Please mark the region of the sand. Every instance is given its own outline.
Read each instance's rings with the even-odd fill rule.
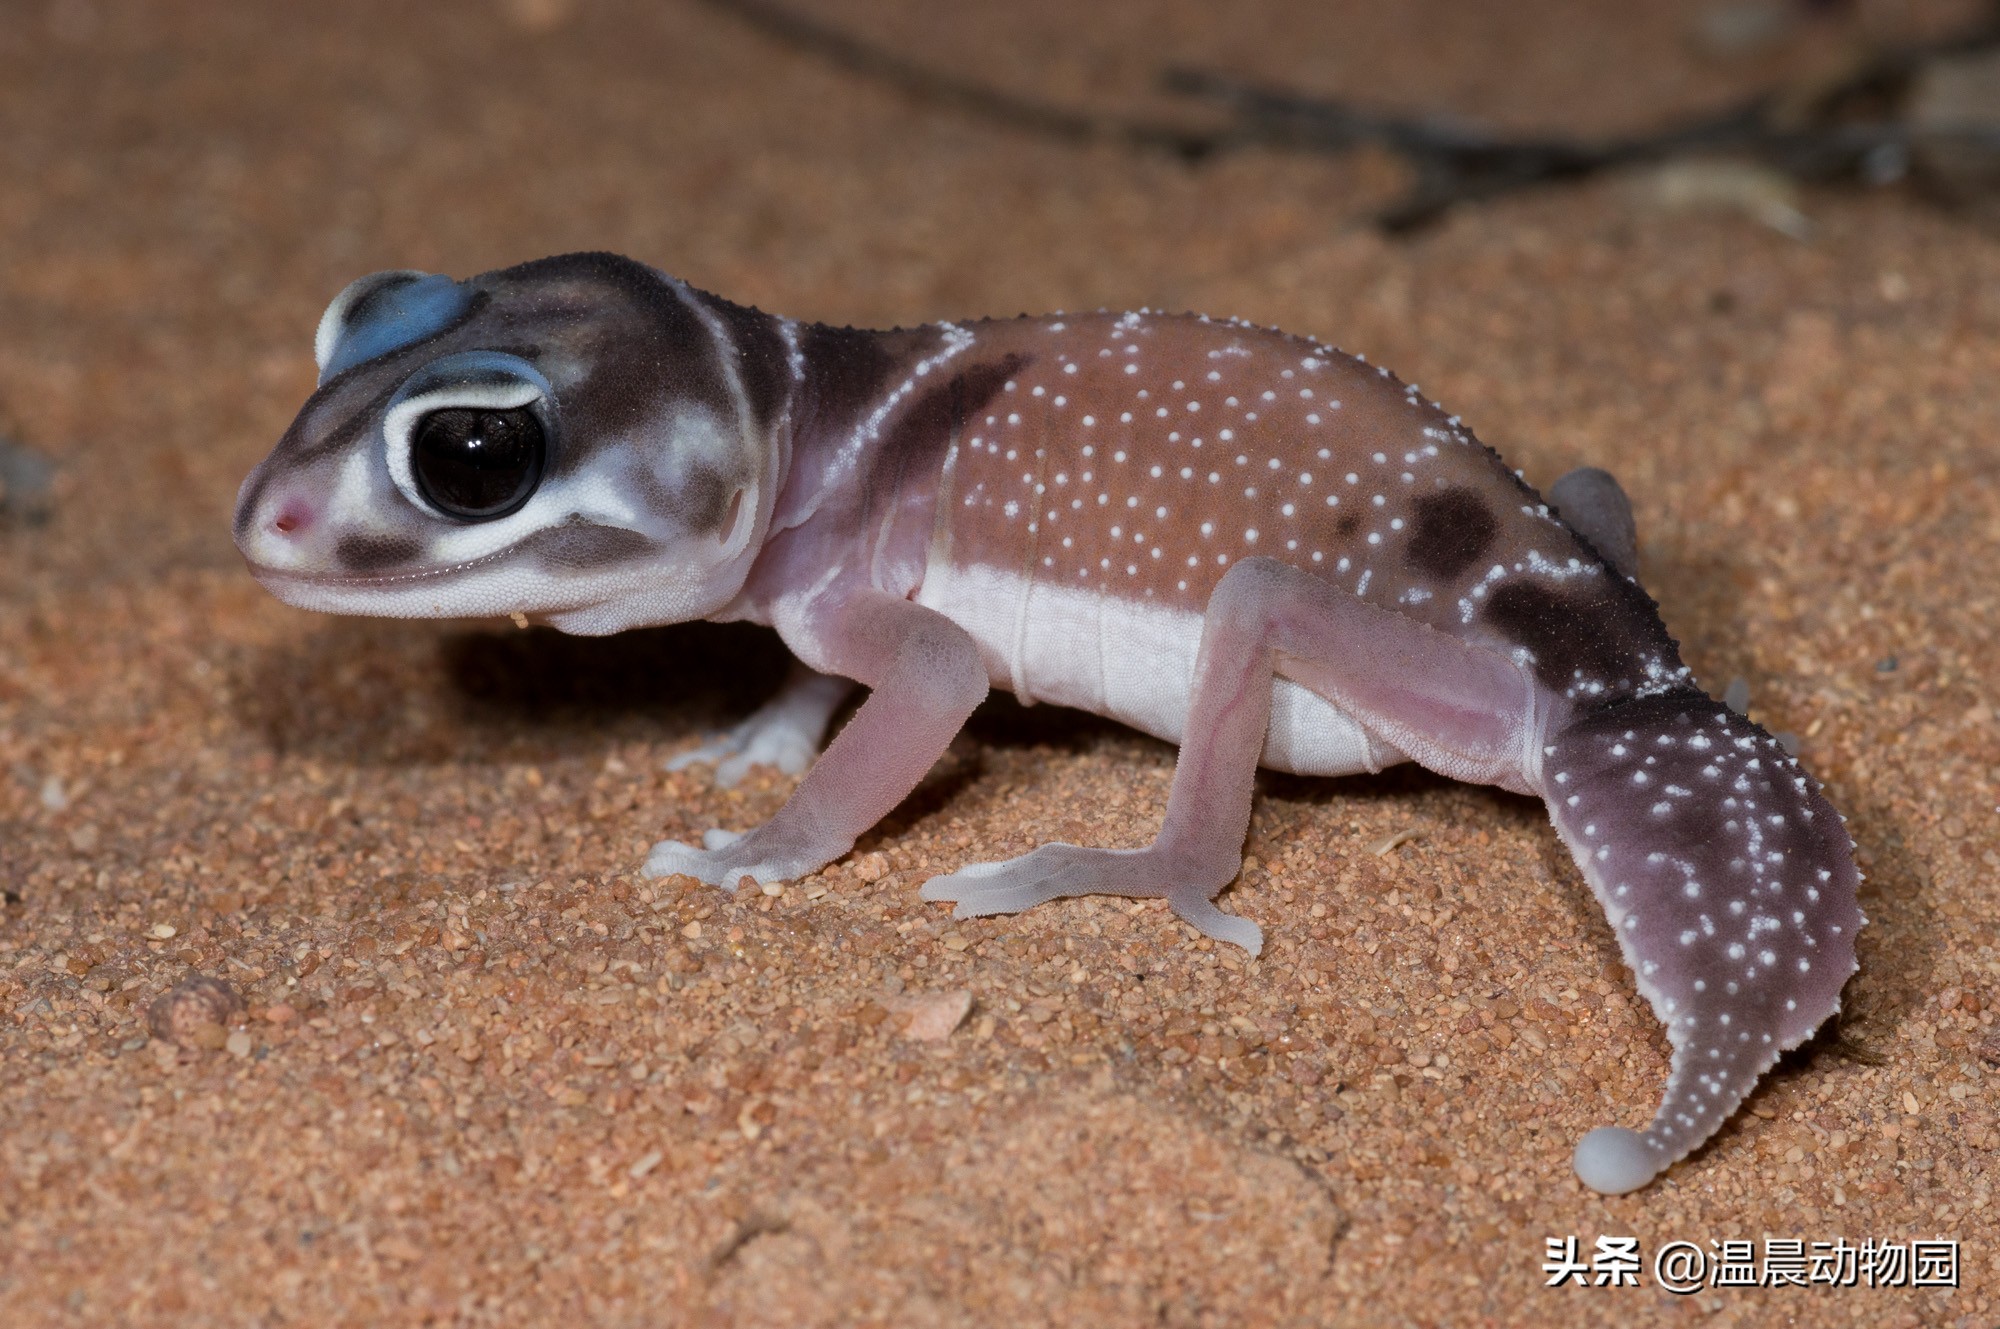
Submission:
[[[0,530],[0,1322],[37,1324],[1442,1324],[1991,1325],[2000,1315],[1995,1206],[2000,800],[2000,240],[1906,191],[1804,193],[1804,242],[1734,210],[1679,211],[1643,180],[1605,180],[1470,207],[1406,242],[1364,224],[1403,184],[1394,162],[1243,151],[1203,163],[1046,141],[868,85],[696,3],[584,0],[298,6],[59,0],[17,7],[0,32],[0,428],[62,466],[53,515]],[[1705,683],[1747,678],[1759,720],[1796,733],[1860,845],[1868,926],[1840,1029],[1791,1057],[1711,1145],[1639,1194],[1601,1198],[1573,1180],[1569,1152],[1590,1126],[1643,1123],[1665,1078],[1666,1044],[1539,804],[1404,769],[1367,780],[1263,779],[1243,877],[1222,902],[1266,928],[1259,960],[1202,941],[1155,905],[1095,899],[964,924],[916,897],[925,876],[1057,838],[1142,845],[1162,812],[1174,752],[1107,722],[995,697],[924,786],[845,861],[769,896],[638,878],[645,845],[768,816],[790,784],[769,772],[730,792],[661,763],[756,704],[785,663],[770,635],[698,624],[588,642],[506,625],[335,621],[280,607],[248,579],[227,537],[233,490],[311,389],[310,333],[325,301],[354,275],[386,266],[470,272],[580,247],[622,250],[743,302],[860,325],[1105,304],[1238,314],[1363,350],[1452,407],[1540,485],[1581,463],[1614,468],[1636,500],[1645,580]],[[1864,31],[1937,31],[1966,6],[1874,3],[1764,53],[1724,59],[1687,37],[1699,5],[939,4],[825,0],[812,12],[946,68],[1095,110],[1172,112],[1152,78],[1176,61],[1520,128],[1637,128],[1814,68]],[[1658,1288],[1651,1259],[1667,1242],[1959,1240],[1959,1288]],[[1544,1289],[1548,1240],[1638,1237],[1643,1286]],[[191,975],[226,983],[242,1006],[179,999],[153,1032],[148,1010]]]

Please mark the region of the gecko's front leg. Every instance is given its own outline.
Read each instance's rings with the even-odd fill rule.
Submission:
[[[774,817],[747,833],[730,839],[712,832],[704,849],[666,840],[655,846],[643,867],[648,876],[683,874],[732,889],[746,876],[760,883],[796,879],[845,854],[859,836],[900,802],[939,758],[987,691],[988,681],[976,645],[963,629],[932,610],[877,591],[865,590],[802,614],[796,623],[786,624],[788,641],[807,652],[812,667],[852,678],[872,688],[870,695]]]
[[[1255,768],[1265,743],[1274,677],[1285,675],[1327,698],[1370,730],[1431,768],[1458,778],[1525,789],[1524,763],[1535,724],[1532,686],[1511,662],[1356,597],[1308,573],[1269,558],[1239,562],[1219,583],[1207,609],[1181,748],[1162,829],[1154,844],[1139,850],[1105,850],[1053,843],[1006,862],[972,865],[925,883],[923,898],[956,902],[958,917],[1011,913],[1051,899],[1092,893],[1165,898],[1180,917],[1210,936],[1259,952],[1262,933],[1253,922],[1219,911],[1211,901],[1238,873],[1250,816]]]

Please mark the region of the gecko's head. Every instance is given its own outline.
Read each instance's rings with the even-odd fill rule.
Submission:
[[[235,540],[261,583],[290,604],[334,612],[409,617],[529,614],[584,634],[706,616],[737,594],[769,520],[775,466],[767,429],[756,419],[714,305],[660,273],[615,255],[581,254],[543,260],[461,281],[406,271],[378,273],[352,282],[327,308],[314,341],[320,384],[276,447],[242,484],[235,519]]]

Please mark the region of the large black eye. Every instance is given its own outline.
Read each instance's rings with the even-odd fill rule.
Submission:
[[[419,421],[410,441],[410,466],[423,496],[446,514],[468,520],[485,520],[507,515],[524,504],[540,482],[548,450],[543,427],[533,410],[526,406],[509,409],[448,408],[430,412]]]

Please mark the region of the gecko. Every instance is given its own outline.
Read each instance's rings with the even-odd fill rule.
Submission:
[[[1593,1128],[1575,1145],[1574,1174],[1604,1194],[1637,1190],[1714,1135],[1773,1064],[1837,1011],[1862,922],[1852,840],[1818,783],[1767,731],[1701,691],[1638,577],[1631,505],[1608,472],[1584,469],[1539,493],[1455,417],[1364,357],[1238,321],[1140,311],[971,321],[874,331],[785,319],[711,295],[637,261],[582,252],[465,278],[398,270],[359,278],[332,300],[313,338],[319,386],[238,495],[233,535],[254,576],[281,600],[314,611],[404,617],[512,616],[584,635],[701,619],[769,625],[796,660],[771,702],[680,761],[714,761],[725,783],[757,763],[802,775],[788,801],[759,827],[654,846],[642,870],[727,887],[798,879],[836,860],[919,783],[990,690],[1102,714],[1179,746],[1159,835],[1139,850],[1048,843],[1009,861],[963,865],[920,889],[962,918],[1006,914],[1086,893],[1158,899],[1206,936],[1258,952],[1261,928],[1214,902],[1240,872],[1258,767],[1321,777],[1376,772],[1401,761],[1543,800],[1672,1047],[1669,1077],[1649,1125]],[[827,743],[833,719],[860,687],[867,695]]]

